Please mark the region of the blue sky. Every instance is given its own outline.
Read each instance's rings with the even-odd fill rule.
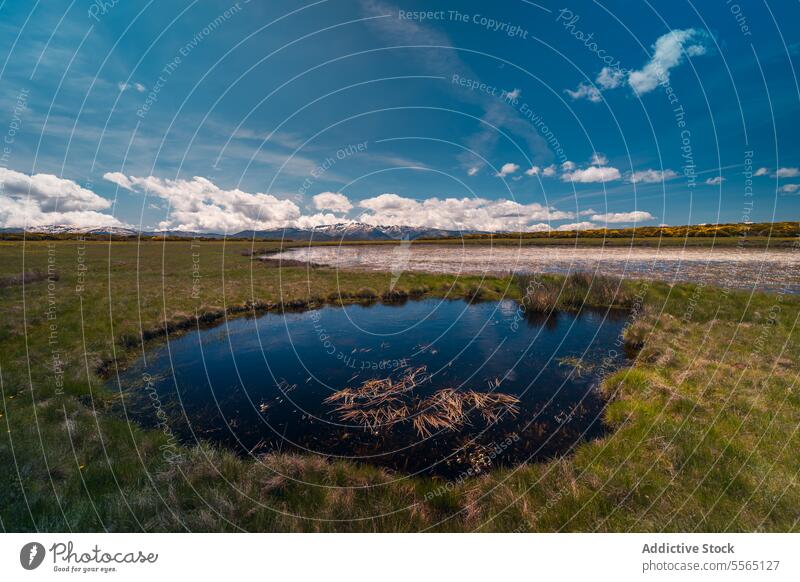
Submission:
[[[45,224],[110,225],[223,232],[357,220],[459,229],[502,230],[786,220],[800,217],[800,91],[796,74],[800,56],[800,3],[671,2],[652,7],[646,2],[384,2],[377,0],[298,2],[46,1],[0,2],[0,132],[4,137],[0,171],[0,227],[33,227]]]

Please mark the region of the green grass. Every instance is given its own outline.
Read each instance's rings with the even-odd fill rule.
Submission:
[[[562,308],[578,308],[581,296],[599,305],[623,301],[638,316],[625,332],[627,342],[640,348],[634,367],[606,378],[603,388],[610,400],[605,419],[613,428],[606,438],[580,445],[571,456],[452,483],[430,478],[408,478],[374,467],[293,454],[271,454],[252,462],[211,446],[177,447],[159,430],[142,430],[109,411],[114,401],[98,372],[106,361],[125,363],[142,354],[140,330],[172,329],[175,334],[197,314],[237,314],[280,304],[373,301],[390,291],[391,274],[266,266],[243,256],[252,242],[85,243],[61,242],[0,242],[0,279],[47,268],[50,259],[58,279],[0,288],[0,376],[3,402],[0,408],[0,526],[3,530],[222,531],[798,531],[800,515],[800,434],[800,398],[797,387],[800,301],[796,296],[725,292],[706,286],[629,282],[609,295],[609,286],[545,276],[547,287],[561,289]],[[526,287],[513,278],[458,277],[405,273],[385,300],[431,295],[473,299],[522,298]],[[63,364],[63,379],[51,369],[54,352]],[[78,291],[80,260],[86,266],[84,287]],[[114,364],[104,369],[114,379]]]

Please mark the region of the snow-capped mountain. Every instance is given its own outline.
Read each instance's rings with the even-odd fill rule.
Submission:
[[[373,225],[357,222],[317,226],[310,229],[291,228],[260,231],[243,231],[233,235],[233,238],[268,238],[292,240],[310,240],[331,241],[342,240],[346,241],[361,240],[412,240],[422,238],[433,238],[459,235],[474,231],[454,231],[431,228],[394,225]]]
[[[413,240],[421,238],[431,238],[456,236],[477,231],[454,231],[431,228],[394,225],[372,225],[358,222],[324,225],[312,228],[292,228],[252,231],[243,231],[233,234],[229,234],[227,238],[261,238],[305,241],[309,240],[322,241],[389,240]],[[62,225],[50,225],[26,229],[28,233],[59,235],[109,235],[117,237],[147,237],[167,235],[172,237],[193,238],[197,237],[210,238],[223,238],[224,235],[217,233],[203,233],[180,231],[139,231],[135,229],[109,226],[81,227]],[[2,229],[3,232],[14,232],[21,233],[23,229]]]
[[[110,235],[126,237],[139,235],[138,231],[129,228],[110,226],[80,227],[65,225],[46,225],[48,226],[31,227],[24,230],[29,233],[48,234],[58,235],[63,234],[105,235]],[[24,232],[23,229],[3,229],[7,231]]]

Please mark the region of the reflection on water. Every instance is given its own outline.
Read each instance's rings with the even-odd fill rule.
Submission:
[[[667,281],[699,282],[737,289],[777,290],[783,288],[788,293],[800,293],[800,254],[789,250],[742,249],[734,248],[635,248],[537,247],[436,245],[418,244],[405,249],[402,258],[403,270],[456,274],[506,274],[510,272],[527,273],[537,272],[562,274],[577,271],[587,271],[629,278],[652,278]],[[307,261],[347,269],[355,268],[382,271],[398,270],[398,253],[393,245],[310,246],[294,249],[273,257]]]
[[[222,326],[193,332],[156,348],[124,372],[121,378],[127,413],[146,426],[163,426],[165,411],[169,428],[186,443],[204,439],[230,447],[243,454],[302,450],[321,455],[347,457],[404,471],[456,475],[467,470],[540,459],[567,452],[578,442],[604,433],[600,418],[604,404],[595,389],[603,375],[627,363],[618,341],[627,315],[619,312],[585,311],[581,314],[559,313],[549,317],[526,318],[514,301],[468,304],[462,301],[423,300],[397,305],[330,307],[302,313],[270,313],[258,318],[235,319]],[[519,399],[519,413],[484,423],[474,415],[458,430],[443,430],[425,439],[413,428],[413,417],[370,430],[344,420],[325,399],[335,391],[376,378],[399,378],[424,365],[427,379],[414,388],[421,399],[443,389],[509,394]]]

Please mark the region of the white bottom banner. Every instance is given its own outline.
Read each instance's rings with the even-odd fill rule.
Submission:
[[[602,580],[670,579],[683,580],[800,580],[800,536],[791,534],[337,534],[1,534],[0,539],[0,580],[73,580],[94,579],[121,580],[165,579],[190,576],[192,580],[249,579],[346,581],[471,580],[550,579],[580,580],[583,575]]]

